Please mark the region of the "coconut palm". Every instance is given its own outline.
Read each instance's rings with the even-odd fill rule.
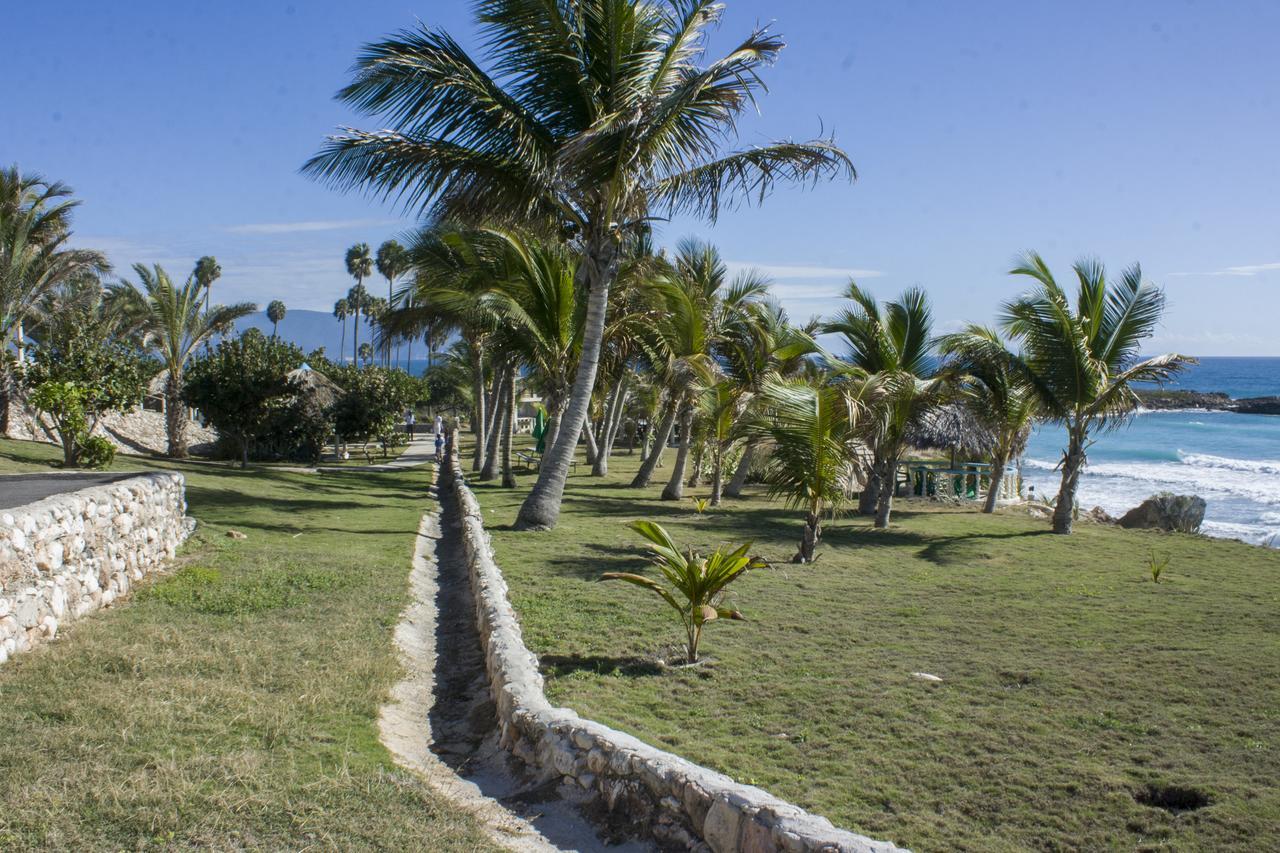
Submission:
[[[160,264],[149,268],[141,263],[133,266],[138,282],[123,281],[109,287],[109,300],[141,338],[143,345],[157,350],[166,369],[165,394],[166,408],[167,456],[184,459],[187,455],[185,407],[182,400],[183,371],[194,350],[215,334],[225,330],[236,320],[258,310],[254,303],[240,303],[229,306],[216,305],[206,311],[203,307],[204,286],[191,274],[182,286],[176,286]]]
[[[268,305],[266,313],[268,318],[273,323],[273,338],[277,338],[278,326],[279,322],[283,320],[286,315],[287,310],[285,304],[280,300],[273,300]]]
[[[984,513],[993,513],[999,498],[1002,480],[1008,463],[1023,452],[1039,412],[1039,400],[1024,380],[1015,355],[1011,353],[997,331],[973,323],[963,331],[940,338],[940,351],[950,357],[950,369],[960,374],[958,378],[964,404],[972,411],[978,422],[987,428],[994,440],[991,450],[992,467],[990,484],[983,508]]]
[[[812,563],[816,558],[821,539],[823,514],[838,512],[845,499],[852,453],[860,437],[860,420],[877,389],[858,368],[838,368],[817,383],[796,379],[767,381],[761,392],[762,399],[767,402],[769,416],[757,419],[751,426],[756,439],[771,442],[772,450],[766,466],[766,482],[772,497],[783,499],[789,506],[805,510],[805,522],[801,541],[793,563]]]
[[[388,287],[387,304],[395,305],[394,283],[407,269],[407,254],[405,248],[395,240],[387,240],[379,246],[376,254],[375,263],[378,272],[387,279]],[[386,366],[390,367],[392,339],[388,337],[384,344]]]
[[[373,261],[368,244],[359,243],[350,247],[345,254],[345,266],[349,275],[356,279],[356,284],[348,292],[347,301],[354,318],[353,349],[353,357],[359,364],[359,333],[361,317],[367,309],[369,295],[363,284],[364,279],[373,274]]]
[[[204,294],[204,308],[206,312],[210,309],[212,284],[221,276],[222,270],[216,259],[212,256],[203,256],[197,260],[193,271],[193,275]]]
[[[947,388],[938,373],[932,334],[932,314],[926,292],[914,287],[881,308],[872,295],[851,281],[843,295],[854,304],[839,311],[822,331],[840,335],[848,347],[847,362],[880,380],[881,390],[874,418],[866,419],[866,440],[870,446],[872,460],[859,508],[862,513],[875,513],[874,527],[882,529],[889,525],[897,467],[905,447],[906,432],[912,421],[938,402]]]
[[[1139,405],[1133,383],[1167,381],[1195,360],[1173,352],[1139,361],[1141,343],[1152,335],[1164,309],[1164,292],[1144,279],[1137,263],[1125,270],[1118,282],[1108,281],[1104,266],[1095,259],[1080,260],[1073,266],[1079,285],[1074,307],[1039,253],[1027,252],[1009,274],[1030,277],[1037,282],[1034,290],[1006,304],[1000,322],[1005,332],[1021,345],[1022,351],[1015,364],[1040,403],[1046,418],[1067,428],[1067,448],[1063,451],[1061,484],[1053,517],[1053,532],[1066,535],[1072,532],[1076,491],[1093,433],[1125,424]]]
[[[0,354],[6,353],[12,345],[20,367],[24,361],[24,322],[44,297],[58,287],[82,276],[105,273],[110,267],[104,255],[98,251],[68,248],[72,213],[80,202],[70,198],[71,188],[33,174],[23,174],[16,167],[0,170]],[[0,433],[8,430],[8,413],[14,382],[7,360],[0,355]]]
[[[569,466],[592,400],[610,294],[621,259],[622,236],[643,229],[648,218],[659,210],[716,217],[722,207],[740,199],[759,201],[780,181],[811,181],[855,173],[848,158],[830,139],[777,143],[724,154],[723,141],[734,136],[737,118],[754,104],[763,84],[758,72],[777,58],[784,42],[766,29],[758,29],[721,58],[702,64],[710,32],[720,19],[723,4],[709,0],[652,3],[647,0],[480,0],[474,6],[488,55],[474,59],[448,34],[422,25],[367,47],[356,63],[355,78],[338,96],[353,108],[377,117],[385,131],[350,130],[334,138],[304,167],[306,172],[341,188],[362,188],[439,218],[454,220],[514,219],[541,226],[549,224],[572,237],[581,249],[580,283],[587,302],[584,340],[564,423],[516,520],[519,529],[550,528],[556,523]]]
[[[350,312],[350,306],[346,298],[340,298],[335,302],[332,315],[342,323],[342,335],[339,353],[339,362],[341,362],[345,349],[346,322]]]

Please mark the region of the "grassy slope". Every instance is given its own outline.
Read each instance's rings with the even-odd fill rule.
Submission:
[[[818,811],[840,824],[920,849],[1259,849],[1280,843],[1280,585],[1280,554],[1236,543],[1083,525],[1072,538],[1051,536],[1044,522],[1013,514],[992,516],[920,505],[897,513],[892,531],[877,533],[857,518],[828,525],[819,563],[808,568],[788,565],[799,532],[798,516],[755,496],[704,515],[656,499],[662,483],[642,492],[625,489],[637,457],[613,459],[614,475],[601,482],[581,471],[570,479],[561,525],[549,534],[516,534],[509,530],[522,494],[479,485],[495,547],[532,648],[541,655],[553,700]],[[651,663],[655,653],[680,639],[678,624],[657,598],[627,585],[596,582],[604,570],[645,570],[637,538],[623,524],[634,517],[655,518],[682,542],[703,548],[750,538],[775,565],[738,583],[733,598],[752,622],[711,625],[703,642],[714,663],[694,671],[661,671]],[[1136,803],[1133,794],[1150,784],[1194,786],[1210,794],[1211,806],[1177,815]],[[1162,583],[1153,585],[1145,563],[1151,548],[1173,557]],[[910,677],[915,670],[936,673],[946,681],[934,686]]]
[[[190,511],[202,524],[180,553],[177,573],[143,587],[133,601],[68,627],[58,641],[0,668],[0,848],[110,849],[185,846],[279,848],[476,850],[489,847],[473,822],[394,767],[376,737],[376,712],[389,686],[400,676],[389,636],[406,599],[406,579],[417,520],[425,505],[425,473],[312,475],[175,466],[186,472]],[[43,469],[55,457],[53,447],[0,440],[0,472]],[[247,533],[245,542],[225,538],[228,527]],[[122,458],[115,467],[127,471],[140,463]]]

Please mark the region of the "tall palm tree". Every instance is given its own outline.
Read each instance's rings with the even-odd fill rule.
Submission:
[[[876,392],[874,387],[857,368],[843,368],[815,383],[802,380],[769,380],[760,394],[768,403],[770,416],[757,419],[752,428],[758,439],[770,442],[773,447],[766,468],[766,480],[772,497],[784,499],[789,506],[805,510],[805,525],[794,563],[813,563],[821,539],[823,514],[837,512],[845,500],[851,455],[859,438],[859,420],[865,409],[865,402]]]
[[[881,392],[874,417],[866,419],[866,439],[870,446],[872,459],[859,509],[862,513],[875,512],[875,528],[884,529],[889,525],[897,467],[905,447],[905,433],[911,421],[938,402],[947,386],[939,375],[932,334],[932,315],[927,294],[919,288],[910,288],[895,301],[887,302],[882,310],[870,293],[851,281],[844,295],[854,304],[839,311],[823,328],[823,332],[841,335],[849,350],[847,362],[880,380]]]
[[[1022,353],[1014,364],[1041,404],[1046,418],[1067,428],[1067,448],[1063,451],[1061,484],[1053,517],[1053,531],[1060,534],[1072,533],[1076,492],[1093,433],[1125,424],[1139,405],[1133,383],[1167,381],[1195,360],[1174,352],[1139,360],[1141,343],[1151,336],[1166,304],[1163,291],[1144,279],[1137,263],[1124,271],[1118,283],[1108,281],[1104,266],[1096,259],[1083,259],[1073,266],[1079,284],[1074,307],[1039,253],[1027,252],[1009,274],[1029,277],[1036,281],[1035,289],[1006,304],[1000,321],[1004,331],[1022,346]]]
[[[649,0],[478,0],[474,7],[488,56],[473,59],[449,34],[422,25],[367,47],[357,62],[354,79],[338,97],[391,129],[371,132],[352,129],[334,138],[304,166],[304,171],[343,189],[362,188],[444,220],[514,220],[555,228],[573,238],[581,250],[580,283],[587,302],[583,345],[562,427],[519,514],[518,529],[543,529],[555,526],[569,467],[592,400],[605,327],[609,293],[620,265],[621,237],[644,228],[649,217],[661,210],[716,218],[723,206],[739,199],[758,202],[779,182],[855,176],[851,161],[830,139],[780,143],[724,153],[724,140],[734,136],[738,118],[764,88],[759,72],[777,58],[784,42],[766,29],[758,29],[721,58],[702,65],[710,32],[721,18],[722,4],[713,0],[656,3]]]
[[[80,202],[70,198],[71,188],[33,174],[23,174],[14,166],[0,171],[0,354],[13,347],[21,370],[24,359],[24,322],[44,297],[58,287],[82,276],[104,273],[110,268],[105,256],[98,251],[68,248],[72,213]],[[0,358],[0,434],[7,432],[9,407],[15,382],[6,359]]]
[[[268,305],[266,313],[268,318],[273,324],[273,338],[277,337],[279,322],[283,320],[286,315],[287,310],[285,304],[280,300],[273,300]]]
[[[1011,353],[997,331],[973,323],[963,331],[940,338],[940,351],[950,357],[949,369],[958,372],[963,401],[994,437],[991,478],[983,509],[984,513],[993,513],[998,502],[1002,482],[1008,463],[1023,452],[1039,412],[1039,400],[1024,380],[1015,355]]]
[[[197,260],[194,268],[193,275],[204,294],[204,311],[209,311],[211,303],[211,292],[212,284],[222,275],[222,270],[217,260],[212,256],[203,256]]]
[[[350,312],[350,306],[346,298],[340,298],[335,302],[332,315],[342,323],[342,334],[338,361],[341,362],[345,349],[346,322]]]
[[[360,318],[367,310],[369,294],[363,284],[364,279],[373,274],[373,261],[368,244],[360,243],[350,247],[345,254],[345,266],[349,275],[356,279],[356,284],[348,292],[347,301],[354,318],[353,349],[353,360],[359,366],[359,340]]]
[[[395,240],[387,240],[379,246],[376,255],[375,264],[378,272],[386,278],[388,285],[387,305],[394,305],[396,301],[394,290],[394,283],[407,269],[407,254],[405,248]],[[391,337],[387,337],[384,344],[384,354],[386,366],[390,368],[392,341]]]
[[[167,372],[165,385],[167,446],[167,456],[184,459],[187,454],[185,407],[181,397],[185,365],[197,347],[241,318],[258,310],[254,303],[240,303],[229,306],[216,305],[206,311],[203,307],[204,286],[192,274],[182,286],[175,285],[165,270],[158,264],[150,268],[140,263],[133,266],[138,282],[119,282],[109,288],[111,305],[125,317],[144,345],[158,351]]]

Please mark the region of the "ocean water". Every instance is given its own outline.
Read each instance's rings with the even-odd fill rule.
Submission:
[[[1207,501],[1205,534],[1280,547],[1280,416],[1197,411],[1162,411],[1140,413],[1125,427],[1100,435],[1091,449],[1078,492],[1083,509],[1100,506],[1113,515],[1121,514],[1159,490],[1199,495]],[[1187,390],[1222,391],[1234,397],[1280,395],[1280,358],[1209,358],[1188,372],[1176,387]],[[1065,446],[1065,429],[1046,425],[1032,435],[1023,463],[1024,482],[1040,494],[1056,495],[1060,479],[1056,468]]]

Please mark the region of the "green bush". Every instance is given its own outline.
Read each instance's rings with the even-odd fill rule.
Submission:
[[[106,469],[113,463],[116,452],[116,446],[106,437],[93,435],[81,440],[79,451],[79,464],[83,467],[97,469]]]

